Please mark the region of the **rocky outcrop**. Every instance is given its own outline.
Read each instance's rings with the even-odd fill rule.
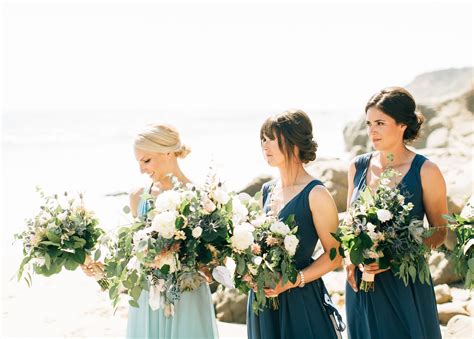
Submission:
[[[213,302],[215,306],[216,316],[218,320],[227,322],[246,324],[246,319],[247,295],[240,292],[236,289],[231,289],[219,287],[217,291],[212,295]]]

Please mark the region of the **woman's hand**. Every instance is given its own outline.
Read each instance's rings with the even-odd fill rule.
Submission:
[[[292,288],[299,286],[300,277],[298,275],[297,282],[293,283],[289,281],[286,284],[282,285],[282,283],[281,279],[275,287],[274,289],[268,287],[264,289],[266,297],[276,297],[280,294]]]
[[[378,274],[386,271],[390,269],[391,268],[380,269],[378,263],[371,263],[373,264],[364,265],[363,268],[362,272],[363,271],[370,274]]]
[[[87,255],[85,261],[83,265],[80,265],[83,271],[87,276],[92,277],[96,277],[97,273],[99,272],[103,273],[103,263],[94,261],[88,256]]]
[[[206,280],[207,283],[209,284],[213,282],[213,278],[211,272],[209,268],[205,266],[200,266],[199,270],[202,274]]]
[[[355,278],[355,271],[356,267],[354,264],[350,263],[345,266],[347,275],[347,281],[354,291],[355,292],[359,291],[358,290],[357,285]]]

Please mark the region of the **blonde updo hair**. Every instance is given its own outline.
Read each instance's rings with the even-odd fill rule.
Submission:
[[[161,123],[148,125],[136,135],[134,142],[135,147],[146,151],[162,153],[174,153],[176,157],[184,158],[192,151],[189,147],[181,143],[179,133],[176,128],[170,125]]]

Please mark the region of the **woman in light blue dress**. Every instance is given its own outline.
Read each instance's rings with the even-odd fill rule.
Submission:
[[[198,289],[182,293],[180,299],[175,303],[172,317],[166,315],[162,307],[154,311],[149,305],[149,292],[143,290],[139,299],[139,308],[130,306],[129,310],[127,330],[127,338],[155,338],[166,339],[217,338],[218,334],[215,316],[209,286],[204,280]],[[191,182],[180,169],[177,159],[185,157],[190,151],[186,146],[181,143],[178,131],[172,126],[164,124],[155,124],[148,126],[136,135],[134,144],[135,154],[141,173],[147,174],[153,182],[145,192],[155,197],[161,193],[173,187],[170,175],[176,178],[184,184]],[[150,205],[144,197],[143,187],[130,195],[130,206],[134,216],[142,216],[146,214]]]

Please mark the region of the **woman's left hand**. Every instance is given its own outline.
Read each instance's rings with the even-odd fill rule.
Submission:
[[[264,289],[266,297],[276,297],[280,294],[288,290],[297,286],[296,282],[295,284],[294,284],[289,281],[284,285],[282,285],[282,283],[281,278],[280,280],[274,289],[270,288],[266,288]]]
[[[378,263],[371,263],[373,264],[363,265],[363,271],[370,274],[378,274],[386,271],[390,269],[391,268],[380,269]]]

